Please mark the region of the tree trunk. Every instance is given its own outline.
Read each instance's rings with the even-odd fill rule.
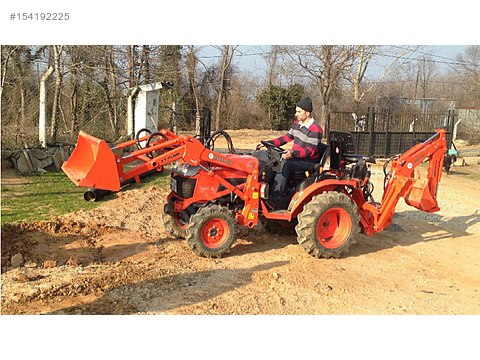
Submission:
[[[188,46],[189,51],[187,57],[187,71],[191,88],[194,96],[195,104],[195,133],[198,134],[200,133],[200,105],[198,93],[196,85],[196,71],[197,59],[194,46]]]
[[[152,80],[150,69],[150,53],[151,51],[149,46],[145,44],[142,48],[142,57],[143,71],[144,79],[145,83],[150,83]]]
[[[75,138],[77,134],[79,129],[78,108],[78,75],[76,70],[72,72],[72,92],[70,98],[70,103],[72,111],[72,121],[70,130]]]
[[[216,110],[215,119],[215,123],[216,131],[221,130],[221,125],[220,121],[221,115],[221,106],[224,99],[227,85],[226,83],[227,79],[227,72],[231,64],[233,57],[235,51],[237,46],[225,45],[222,49],[222,59],[220,84],[219,90],[217,96]]]
[[[128,73],[129,87],[132,88],[137,86],[138,82],[136,78],[135,79],[136,67],[138,62],[137,59],[137,47],[138,46],[134,45],[133,46],[129,45],[128,47],[127,45],[127,53],[128,69]]]
[[[26,107],[25,105],[26,91],[23,86],[23,80],[22,82],[20,91],[21,97],[21,110],[20,108],[21,114],[21,124],[26,124]]]
[[[58,117],[60,96],[62,83],[62,73],[60,57],[62,51],[63,45],[59,46],[55,45],[53,46],[54,54],[55,72],[56,76],[54,94],[52,113],[51,117],[50,140],[54,145],[57,141],[58,121]]]
[[[116,82],[114,68],[115,68],[113,60],[113,51],[112,46],[104,46],[105,65],[105,69],[104,78],[102,85],[105,94],[105,98],[108,108],[109,119],[111,127],[114,133],[115,137],[118,135],[118,121],[117,116],[115,96],[116,86]]]
[[[330,122],[330,117],[331,113],[329,104],[327,103],[322,103],[321,110],[321,120],[318,121],[319,123],[323,128],[325,132],[330,132],[332,129],[329,128]]]
[[[10,58],[15,51],[16,51],[17,47],[16,47],[7,53],[6,58],[5,57],[4,59],[2,55],[2,62],[1,60],[2,65],[0,83],[0,105],[2,100],[3,89],[7,71],[8,66]],[[3,54],[2,50],[0,45],[0,52],[3,56]]]

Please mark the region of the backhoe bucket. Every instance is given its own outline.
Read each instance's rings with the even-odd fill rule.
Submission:
[[[436,199],[431,193],[429,189],[429,184],[427,179],[416,179],[408,192],[404,198],[405,202],[409,205],[414,207],[422,211],[431,213],[440,210]]]
[[[105,190],[119,191],[121,186],[119,178],[116,157],[106,142],[80,131],[76,147],[68,160],[62,165],[62,169],[73,182],[78,186],[88,187]]]

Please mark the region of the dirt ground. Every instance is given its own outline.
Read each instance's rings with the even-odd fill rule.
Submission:
[[[164,229],[160,214],[168,189],[154,188],[148,191],[137,189],[123,191],[94,210],[77,212],[39,222],[4,225],[1,236],[1,314],[480,314],[480,150],[470,149],[471,157],[464,158],[469,166],[461,167],[461,160],[454,165],[450,174],[443,174],[438,194],[440,211],[432,214],[422,213],[400,201],[392,225],[386,230],[371,237],[358,234],[358,242],[350,248],[350,252],[339,259],[316,259],[304,252],[291,235],[270,234],[260,227],[252,230],[238,229],[238,239],[229,255],[220,259],[209,259],[196,256],[183,240],[173,239]],[[373,166],[374,197],[381,199],[383,178],[381,163]],[[238,132],[231,135],[237,148],[248,147],[245,134]],[[23,264],[15,269],[12,265],[12,256],[22,254]],[[255,139],[270,138],[268,133],[256,133]],[[1,181],[18,181],[14,177]]]

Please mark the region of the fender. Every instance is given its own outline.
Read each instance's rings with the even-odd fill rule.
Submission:
[[[322,193],[328,191],[333,191],[337,188],[342,186],[354,189],[358,188],[360,184],[357,180],[341,180],[332,179],[328,180],[323,180],[315,183],[309,186],[305,189],[301,191],[294,194],[289,204],[288,208],[288,212],[294,217],[298,215],[303,209],[304,204],[310,201],[314,196]]]

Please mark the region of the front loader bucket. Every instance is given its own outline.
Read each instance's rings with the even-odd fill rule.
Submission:
[[[105,190],[119,191],[121,186],[119,178],[115,155],[106,142],[80,131],[76,147],[68,160],[62,165],[62,169],[71,180],[78,186],[88,187]]]

